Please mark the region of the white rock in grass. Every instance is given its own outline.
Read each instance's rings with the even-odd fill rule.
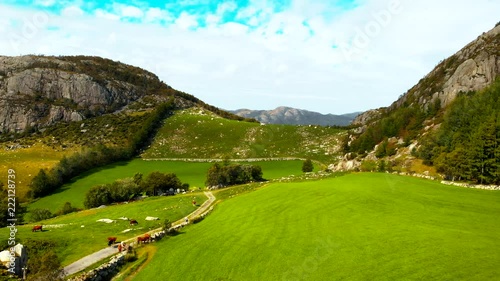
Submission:
[[[113,223],[114,221],[115,220],[107,219],[100,219],[96,221],[98,222]]]
[[[153,217],[149,216],[145,218],[145,220],[150,221],[155,220],[159,220],[159,218],[157,217]]]

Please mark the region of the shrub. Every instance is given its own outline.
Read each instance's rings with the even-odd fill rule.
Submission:
[[[377,167],[377,163],[375,161],[371,160],[366,160],[362,162],[360,167],[361,171],[366,172],[370,172],[375,171]]]
[[[57,215],[63,215],[74,212],[78,211],[79,209],[72,206],[70,202],[65,202],[61,210],[57,212]]]
[[[260,166],[254,165],[247,165],[235,164],[222,166],[216,162],[207,172],[206,186],[228,186],[233,185],[242,184],[254,181],[262,181],[262,170]]]
[[[53,216],[54,218],[54,214],[51,213],[50,210],[46,209],[34,209],[30,211],[30,213],[31,221],[35,222],[52,218]]]
[[[165,219],[163,225],[163,230],[165,231],[169,231],[170,227],[171,229],[172,224],[169,219]]]
[[[204,218],[205,217],[198,216],[196,217],[195,217],[191,220],[193,224],[195,224],[201,222]]]
[[[87,208],[92,208],[111,203],[111,195],[106,185],[99,185],[92,187],[87,193],[84,202],[84,206]]]
[[[38,240],[27,239],[21,242],[27,248],[27,252],[29,257],[27,266],[29,271],[28,272],[29,280],[64,280],[62,273],[61,264],[58,257],[55,253],[54,249],[56,245],[55,241],[45,240]]]
[[[302,170],[304,173],[311,172],[313,171],[314,167],[312,162],[311,159],[306,159],[303,163]]]
[[[124,258],[125,262],[132,262],[136,260],[137,260],[137,254],[135,248],[130,247],[126,254],[125,254]]]

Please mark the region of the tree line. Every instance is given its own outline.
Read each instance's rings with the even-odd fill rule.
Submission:
[[[460,93],[449,108],[439,129],[422,140],[422,144],[416,154],[423,159],[425,164],[433,165],[450,180],[464,180],[482,184],[500,184],[500,78],[491,86],[479,92]]]
[[[254,181],[262,181],[262,171],[261,167],[257,165],[241,164],[230,164],[226,162],[222,164],[216,163],[208,169],[205,185],[210,187],[215,186],[220,187],[224,187],[234,185],[242,184]]]
[[[126,160],[138,154],[142,148],[148,144],[151,138],[161,125],[161,121],[174,109],[174,104],[172,100],[168,102],[164,103],[157,107],[153,113],[145,120],[141,129],[135,132],[129,132],[129,136],[128,144],[124,146],[115,146],[111,147],[101,144],[91,148],[85,149],[82,152],[76,153],[68,157],[63,157],[51,170],[41,169],[37,175],[35,176],[30,184],[29,197],[34,198],[42,197],[52,193],[59,188],[70,179],[80,174],[93,168],[103,166],[117,161]]]
[[[163,173],[156,171],[149,174],[144,180],[142,174],[138,173],[131,178],[120,179],[108,184],[103,184],[92,187],[86,194],[84,201],[84,206],[87,208],[92,208],[117,202],[122,202],[130,200],[139,195],[144,194],[151,196],[155,196],[162,193],[167,193],[171,189],[175,190],[179,189],[186,190],[189,188],[189,184],[183,184],[174,173]]]
[[[345,153],[355,153],[363,155],[368,151],[370,151],[378,144],[382,142],[386,143],[388,138],[395,137],[402,137],[408,145],[410,140],[416,137],[422,128],[423,121],[428,117],[436,114],[440,107],[440,101],[438,100],[426,110],[417,105],[413,105],[408,107],[400,107],[389,113],[387,113],[379,120],[371,124],[365,131],[360,134],[348,145],[349,138],[344,139],[343,149]],[[378,151],[379,155],[388,155],[392,153],[392,148],[390,147],[385,151]],[[386,144],[383,149],[387,148]]]

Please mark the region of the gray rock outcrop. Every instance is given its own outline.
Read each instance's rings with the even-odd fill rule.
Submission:
[[[8,57],[0,56],[0,116],[0,132],[18,132],[30,127],[41,128],[62,121],[79,121],[85,118],[113,112],[130,103],[139,99],[147,94],[144,88],[125,81],[131,76],[138,77],[142,75],[145,81],[159,82],[156,76],[146,71],[142,74],[138,74],[137,68],[102,59],[98,60],[89,58],[79,60],[54,57],[24,56],[18,57]],[[117,68],[111,72],[107,63]]]
[[[377,111],[384,110],[390,112],[395,109],[412,104],[417,104],[423,108],[426,109],[439,99],[441,108],[448,106],[457,96],[461,92],[477,91],[482,89],[494,82],[500,74],[500,24],[489,31],[484,33],[453,55],[439,63],[435,68],[407,92],[400,96],[400,98],[387,108],[379,109]],[[365,125],[378,118],[372,109],[359,115],[352,124]]]

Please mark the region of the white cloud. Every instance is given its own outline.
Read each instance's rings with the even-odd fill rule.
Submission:
[[[64,8],[61,12],[62,15],[66,17],[82,16],[84,13],[82,9],[80,7],[76,6],[71,6]]]
[[[119,12],[121,17],[140,18],[142,18],[144,14],[142,10],[137,7],[133,6],[124,5],[120,5],[116,8]]]
[[[154,22],[159,22],[163,21],[167,22],[171,22],[175,19],[174,18],[168,11],[162,9],[156,8],[149,8],[146,12],[145,14],[144,21],[149,23]]]
[[[56,2],[56,0],[35,0],[34,3],[34,4],[42,6],[47,7],[53,6]]]
[[[401,13],[392,15],[387,24],[378,23],[381,30],[368,36],[368,42],[361,46],[353,46],[353,41],[366,27],[377,22],[377,15],[386,10],[391,0],[368,0],[360,7],[346,12],[328,11],[334,16],[328,17],[323,14],[324,6],[303,0],[294,0],[291,8],[276,14],[262,2],[237,11],[237,19],[251,21],[251,28],[239,23],[222,23],[220,14],[232,9],[231,4],[221,4],[213,14],[196,15],[183,12],[177,19],[165,9],[130,6],[114,6],[113,10],[97,10],[90,14],[83,14],[77,6],[66,8],[60,15],[50,14],[46,24],[37,24],[30,32],[29,27],[38,11],[11,7],[0,4],[0,26],[9,28],[0,28],[0,53],[6,55],[41,53],[57,55],[98,55],[142,67],[155,73],[164,81],[175,88],[192,94],[209,103],[226,109],[241,108],[269,109],[281,105],[286,105],[329,113],[343,113],[388,105],[430,71],[440,60],[449,56],[498,22],[499,1],[478,0],[474,2],[445,0],[437,2],[429,0],[417,1],[401,0]],[[349,60],[341,49],[331,47],[343,43],[357,53]],[[119,20],[124,17],[142,19],[146,24],[128,23]],[[205,18],[207,27],[198,26],[197,18]],[[58,30],[46,31],[47,25],[58,26]],[[305,20],[314,33],[311,37],[309,28],[303,25]],[[161,22],[172,22],[166,25],[156,24]],[[467,19],[480,17],[481,21]],[[284,34],[275,34],[281,29]]]
[[[109,12],[102,9],[96,9],[94,12],[97,18],[100,18],[112,20],[119,20],[120,18],[121,17],[117,15]]]
[[[236,3],[232,1],[227,1],[229,2],[224,2],[219,4],[217,8],[217,14],[220,15],[224,14],[226,12],[231,12],[237,9],[237,7],[238,7]]]
[[[185,12],[182,12],[180,16],[176,19],[175,24],[182,29],[187,29],[194,28],[198,26],[198,22],[197,21],[196,16],[190,14]]]

